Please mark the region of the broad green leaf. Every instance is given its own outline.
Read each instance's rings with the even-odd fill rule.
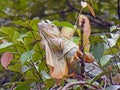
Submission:
[[[73,28],[75,27],[70,23],[63,21],[64,22],[54,21],[52,22],[57,26],[61,26],[64,27],[62,26]]]
[[[21,72],[22,65],[18,63],[13,64],[15,65],[11,65],[6,69],[16,72]]]
[[[106,49],[105,48],[104,55],[111,54],[117,54],[118,53],[118,49],[114,47]]]
[[[40,40],[40,37],[38,32],[32,31],[33,32],[30,31],[26,33],[27,35],[28,36],[24,38],[24,45],[27,46],[30,44],[34,45],[37,41],[37,40]],[[38,41],[38,42],[39,42],[40,41]]]
[[[46,86],[45,89],[45,90],[49,90],[50,88],[54,86],[54,84],[55,84],[53,79],[46,79],[44,82]]]
[[[117,30],[117,26],[115,25],[110,27],[110,32],[112,32],[116,30]]]
[[[91,52],[92,52],[94,57],[98,60],[100,60],[100,59],[102,56],[104,52],[104,47],[103,43],[97,42],[99,43],[96,43],[92,45],[91,46]]]
[[[21,42],[24,43],[24,40],[23,39],[28,35],[26,34],[21,34],[23,35],[19,35],[21,36],[16,40]]]
[[[72,37],[71,40],[77,45],[78,45],[80,38],[78,37]]]
[[[100,63],[102,67],[106,65],[109,60],[114,56],[111,55],[106,55],[102,56],[102,58],[100,59]]]
[[[11,42],[5,42],[1,44],[0,45],[0,49],[3,49],[13,45],[13,43]]]
[[[45,60],[43,61],[39,64],[39,71],[45,70],[46,68],[46,64]]]
[[[33,71],[32,70],[32,69],[28,70],[25,74],[26,79],[30,80],[29,79],[31,80],[32,78],[32,80],[40,82],[38,78],[37,76],[36,78],[36,73]],[[34,70],[35,69],[33,69],[33,70]]]
[[[114,46],[115,46],[117,41],[116,41],[112,38],[108,38],[107,42],[104,44],[106,50],[107,49],[108,49]]]
[[[93,36],[91,36],[90,39],[90,43],[93,44],[98,43],[102,43],[103,41],[102,37],[97,35]]]
[[[1,32],[7,35],[12,36],[14,35],[14,28],[10,27],[2,27],[0,28],[0,32]]]
[[[25,65],[23,66],[22,67],[22,72],[24,73],[30,69],[32,67],[29,67]]]
[[[29,23],[30,25],[29,21],[15,20],[17,21],[13,21],[14,24],[19,25],[25,27],[29,27]]]
[[[39,61],[43,60],[42,59],[42,52],[40,53],[36,51],[33,56],[34,57],[32,57],[34,62]],[[38,58],[38,56],[39,56],[39,57]]]
[[[17,42],[17,38],[21,35],[20,34],[18,31],[14,31],[14,35],[12,37],[12,42],[16,43]]]
[[[23,64],[28,61],[28,63],[31,59],[32,61],[32,56],[34,53],[34,51],[32,50],[30,51],[24,52],[21,56],[21,58],[20,59],[22,64]]]
[[[27,85],[20,85],[16,86],[17,87],[13,90],[30,90],[30,87]]]
[[[117,63],[119,70],[120,68],[120,62]]]
[[[41,72],[42,78],[45,82],[46,79],[51,79],[51,78],[47,73],[47,72],[43,70]]]
[[[118,34],[114,34],[110,33],[111,37],[112,38],[109,38],[105,35],[101,36],[105,42],[104,45],[106,50],[107,49],[108,49],[116,45],[118,38],[119,40],[120,35]]]
[[[31,26],[33,30],[38,31],[38,28],[37,23],[40,22],[39,18],[34,18],[34,19],[30,21],[30,26]]]
[[[117,40],[119,39],[120,35],[119,33],[113,34],[111,32],[110,36],[111,34],[112,39],[114,39],[116,45]]]

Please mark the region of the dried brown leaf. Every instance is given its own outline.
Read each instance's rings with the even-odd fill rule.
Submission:
[[[87,17],[84,15],[80,15],[79,20],[79,24],[81,27],[83,18],[85,22],[84,24],[83,31],[84,29],[83,38],[83,42],[84,50],[88,52],[89,52],[90,46],[89,37],[91,33],[91,29],[90,24],[88,17]]]
[[[1,58],[1,62],[2,66],[6,69],[11,62],[13,58],[13,54],[9,52],[5,52],[2,56]]]
[[[87,4],[88,8],[93,16],[95,17],[95,13],[94,10],[91,5]]]

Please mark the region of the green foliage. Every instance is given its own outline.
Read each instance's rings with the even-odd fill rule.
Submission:
[[[0,53],[1,57],[4,52],[10,52],[14,54],[14,58],[9,66],[5,69],[0,65],[0,79],[4,77],[5,78],[10,78],[10,80],[8,79],[4,79],[5,83],[0,84],[1,88],[0,89],[2,90],[6,90],[12,88],[15,83],[15,87],[14,90],[28,90],[32,89],[34,90],[37,88],[38,84],[43,85],[43,90],[47,90],[54,86],[55,82],[49,75],[49,71],[45,61],[45,52],[42,48],[40,44],[40,40],[41,38],[39,37],[37,23],[42,19],[48,19],[52,20],[54,24],[61,27],[65,26],[67,27],[74,28],[74,24],[76,20],[76,18],[81,7],[80,3],[79,5],[79,0],[70,0],[70,4],[75,8],[70,7],[70,5],[64,0],[56,0],[58,1],[52,0],[1,0],[0,3]],[[94,78],[92,81],[93,82],[99,79],[103,75],[112,74],[112,72],[107,72],[107,68],[108,66],[117,64],[120,70],[120,62],[119,64],[120,56],[120,31],[119,27],[115,25],[115,26],[110,27],[110,30],[104,26],[99,26],[91,22],[92,24],[92,29],[93,27],[92,33],[97,33],[91,35],[90,40],[91,48],[90,52],[95,56],[96,60],[104,70],[103,73]],[[116,10],[115,10],[117,3],[116,1],[108,0],[99,1],[97,0],[91,1],[93,0],[87,0],[91,5],[95,11],[96,15],[99,15],[99,18],[104,19],[103,21],[111,21],[115,23],[116,24],[120,24],[120,22],[118,19]],[[79,31],[81,30],[77,30],[77,35],[75,35],[72,39],[77,45],[79,41]],[[9,72],[7,71],[15,72],[11,74],[13,75],[7,76],[7,72]],[[76,79],[71,80],[69,79],[66,81],[71,82],[76,81]],[[74,89],[79,90],[80,88],[76,86]],[[88,12],[85,8],[83,12]],[[119,69],[115,66],[117,68],[113,68],[113,70]],[[114,74],[119,72],[116,71],[115,70]],[[100,35],[99,33],[95,32],[100,32]],[[101,33],[101,32],[105,34],[101,34]]]
[[[33,49],[32,51],[29,51],[25,52],[22,54],[20,59],[22,64],[24,64],[26,62],[30,62],[31,59],[32,61],[32,56],[34,53]]]
[[[57,26],[61,26],[64,27],[62,26],[73,28],[75,27],[71,24],[67,22],[63,22],[55,21],[53,23]]]

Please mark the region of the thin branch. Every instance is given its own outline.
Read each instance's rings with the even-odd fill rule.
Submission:
[[[82,85],[83,86],[88,85],[89,88],[94,89],[92,88],[99,90],[101,90],[101,87],[99,86],[94,85],[90,85],[88,82],[84,81],[76,81],[78,82],[73,82],[69,83],[62,88],[62,90],[66,90],[70,87],[74,86],[75,85]],[[90,86],[92,87],[89,87]]]
[[[118,16],[120,21],[120,0],[116,1],[118,2],[118,8],[117,6],[118,10]]]
[[[93,17],[90,13],[83,11],[82,10],[82,14],[84,14],[88,16],[91,22],[95,23],[96,25],[109,28],[111,26],[115,24],[105,21],[97,16],[94,18]],[[68,13],[74,11],[79,13],[80,11],[80,10],[71,5],[69,0],[66,0],[66,5],[67,5],[69,9],[65,10],[58,11],[53,13],[47,14],[43,14],[45,13],[38,15],[41,19],[41,17],[45,17],[58,14]],[[32,18],[35,17],[37,16],[32,16]]]
[[[66,9],[68,10],[63,10],[51,13],[47,14],[43,14],[45,13],[38,15],[38,17],[45,17],[53,15],[65,13],[70,12],[75,10],[71,9]],[[31,16],[33,18],[37,16]]]
[[[92,14],[88,13],[89,12],[82,11],[82,13],[89,16],[90,17],[90,21],[92,21],[92,22],[101,26],[106,26],[104,27],[108,26],[109,27],[113,25],[112,23],[107,22],[103,20],[97,16],[94,18],[93,18]],[[79,13],[81,11],[70,4],[69,0],[66,0],[66,2],[67,6],[71,8],[73,10]]]

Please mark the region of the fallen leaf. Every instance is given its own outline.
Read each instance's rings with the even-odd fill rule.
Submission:
[[[1,58],[1,62],[2,66],[6,69],[11,62],[13,58],[13,54],[9,52],[5,52],[2,56]]]

